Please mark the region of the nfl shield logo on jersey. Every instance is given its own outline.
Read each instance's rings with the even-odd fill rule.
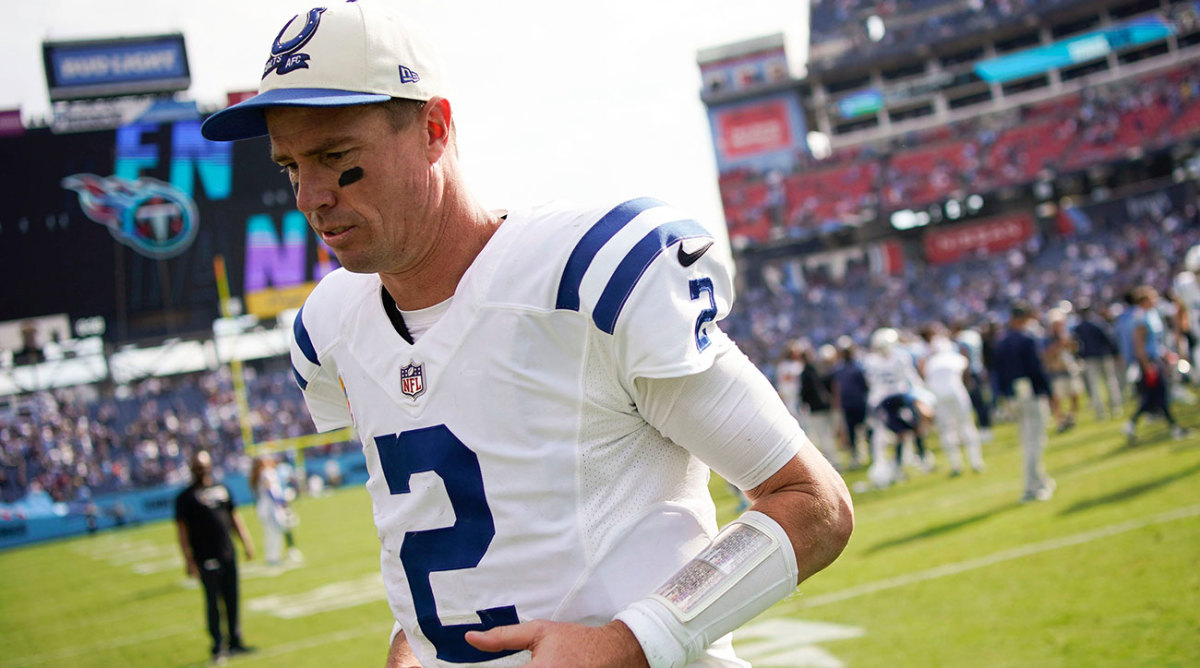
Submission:
[[[401,368],[400,373],[402,393],[414,399],[425,392],[425,382],[423,368],[423,364],[416,364],[410,360],[409,364]]]

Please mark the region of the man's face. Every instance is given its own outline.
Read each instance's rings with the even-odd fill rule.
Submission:
[[[429,250],[436,188],[431,187],[438,174],[428,156],[425,125],[417,120],[398,132],[391,126],[388,115],[378,105],[326,108],[280,107],[268,109],[266,115],[272,146],[272,159],[286,170],[296,195],[297,208],[306,216],[311,227],[332,250],[343,267],[358,273],[397,273],[413,269]]]

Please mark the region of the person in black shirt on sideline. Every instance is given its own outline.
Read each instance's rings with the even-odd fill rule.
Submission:
[[[253,650],[243,644],[238,619],[238,579],[236,553],[230,533],[236,530],[248,560],[253,559],[254,549],[251,538],[235,507],[228,488],[216,482],[212,475],[212,461],[209,452],[200,450],[189,461],[194,483],[180,493],[176,501],[175,515],[179,541],[189,578],[199,576],[205,592],[208,630],[212,638],[212,661],[223,665],[228,654],[242,654]],[[224,603],[229,636],[228,653],[223,643],[220,621],[220,601]]]

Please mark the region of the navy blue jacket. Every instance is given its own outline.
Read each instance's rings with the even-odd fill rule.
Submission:
[[[857,360],[852,360],[838,365],[833,377],[838,386],[840,406],[844,409],[857,409],[866,407],[866,402],[869,391],[863,370]]]
[[[1113,339],[1106,330],[1096,323],[1090,320],[1084,320],[1075,326],[1074,334],[1080,346],[1079,351],[1080,357],[1086,359],[1112,356],[1117,353],[1117,348]]]
[[[1040,352],[1036,340],[1026,332],[1009,329],[997,344],[995,354],[995,366],[998,379],[998,390],[1003,396],[1010,397],[1014,396],[1013,384],[1017,379],[1028,378],[1031,382],[1035,394],[1048,396],[1050,392],[1049,384],[1042,364]]]

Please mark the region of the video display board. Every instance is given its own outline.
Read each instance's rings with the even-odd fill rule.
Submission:
[[[219,254],[225,258],[232,295],[245,303],[267,292],[300,288],[331,271],[337,265],[296,210],[288,181],[269,160],[266,139],[232,143],[209,142],[200,136],[200,119],[166,123],[134,123],[112,130],[57,135],[44,128],[0,138],[0,195],[8,205],[0,215],[0,278],[6,287],[0,294],[0,322],[66,312],[73,322],[103,316],[108,339],[124,340],[209,330],[220,309],[212,259]]]

